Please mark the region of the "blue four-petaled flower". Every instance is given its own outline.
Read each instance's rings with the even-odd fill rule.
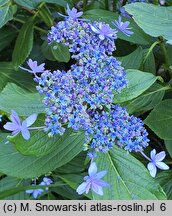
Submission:
[[[100,179],[102,178],[106,175],[107,171],[105,171],[97,172],[97,167],[95,162],[92,162],[88,170],[88,172],[89,176],[85,176],[84,178],[85,182],[84,182],[78,186],[77,190],[76,190],[78,194],[88,193],[91,188],[95,193],[97,193],[99,195],[103,195],[103,187],[109,187],[110,185],[106,182]]]

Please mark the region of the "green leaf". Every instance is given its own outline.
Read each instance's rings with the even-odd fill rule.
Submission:
[[[48,154],[53,151],[56,147],[56,146],[61,140],[61,136],[53,137],[52,138],[48,137],[47,133],[40,131],[36,130],[38,131],[32,131],[31,133],[31,137],[29,140],[25,140],[22,136],[23,135],[19,134],[16,136],[9,136],[8,139],[10,142],[14,143],[16,148],[20,153],[24,155],[40,157]]]
[[[20,70],[15,71],[14,68],[13,64],[10,62],[0,62],[0,91],[5,87],[8,82],[12,82],[16,84],[21,87],[30,91],[35,91],[35,82],[34,82],[32,77],[28,72],[18,69]],[[23,78],[24,76],[24,80]]]
[[[172,132],[171,134],[172,126],[172,101],[171,99],[167,99],[158,104],[148,116],[145,120],[145,124],[153,131],[162,139],[168,140],[172,140]]]
[[[15,2],[16,3],[21,6],[27,8],[31,10],[34,9],[39,5],[40,1],[41,0],[14,0]]]
[[[30,156],[41,157],[49,154],[57,148],[57,145],[61,145],[60,144],[63,140],[64,139],[63,136],[57,135],[58,136],[49,137],[48,134],[43,131],[37,131],[39,130],[35,131],[31,131],[31,138],[28,140],[24,140],[24,139],[21,134],[19,134],[16,136],[8,136],[8,140],[13,143],[14,143],[16,148],[21,154]],[[66,145],[70,145],[70,136],[68,140],[67,135],[66,134],[65,139]],[[80,160],[80,168],[82,164]],[[67,169],[65,164],[65,170]],[[69,135],[72,133],[68,132]],[[71,172],[72,168],[70,171]]]
[[[135,98],[140,95],[152,85],[157,79],[157,77],[150,73],[143,72],[138,70],[128,69],[127,72],[126,78],[128,81],[128,87],[122,90],[121,93],[117,94],[115,94],[114,101],[114,103],[120,103],[131,100],[131,99]]]
[[[70,4],[68,5],[73,6],[73,1],[71,0],[57,0],[59,1],[55,0],[44,0],[44,2],[49,3],[57,4],[58,5],[66,8],[67,4]],[[43,2],[43,0],[41,0],[39,1]]]
[[[140,47],[135,50],[135,51],[128,55],[123,57],[117,57],[118,60],[121,61],[122,65],[125,69],[139,69],[142,62],[143,56],[143,51],[141,47]]]
[[[156,178],[157,180],[160,184],[164,190],[167,195],[167,199],[170,200],[172,200],[172,170],[167,170],[169,171],[162,171],[162,172],[158,174],[157,178]]]
[[[55,173],[69,174],[70,173],[80,173],[84,171],[85,167],[84,162],[85,164],[86,153],[84,152],[82,152],[78,155],[72,160],[68,163],[61,167],[56,170]]]
[[[168,40],[172,39],[172,7],[160,7],[156,5],[143,3],[136,3],[134,4],[129,4],[125,6],[126,11],[130,14],[131,14],[136,23],[148,34],[154,37],[162,36],[166,39]]]
[[[34,113],[43,113],[45,110],[45,108],[42,102],[42,96],[38,93],[32,93],[28,92],[20,87],[13,83],[8,83],[1,93],[0,94],[0,109],[8,113],[11,113],[11,110],[15,110],[20,116],[26,116],[30,115]]]
[[[22,191],[17,191],[17,193],[13,194],[6,193],[6,191],[13,190],[18,186],[21,184],[21,180],[11,177],[6,177],[1,180],[0,181],[0,194],[4,194],[4,196],[2,197],[0,197],[0,199],[11,200],[21,200],[28,199],[29,197],[25,192],[21,190]]]
[[[70,5],[73,5],[72,0],[57,0],[59,1],[55,0],[31,0],[33,1],[29,0],[14,0],[16,3],[31,10],[37,8],[37,7],[41,2],[52,3],[56,4],[60,6],[66,7],[67,3]]]
[[[32,49],[33,45],[33,28],[34,26],[32,20],[30,20],[23,24],[23,25],[20,31],[15,44],[14,50],[12,56],[12,61],[15,67],[17,67],[21,65],[26,59],[29,55]]]
[[[148,72],[149,72],[155,75],[156,73],[155,59],[154,56],[153,51],[150,51],[150,52],[147,58],[145,59],[142,70]],[[144,52],[144,56],[146,56],[147,52],[148,54],[149,49],[145,49]]]
[[[49,42],[45,41],[44,42],[41,47],[41,51],[42,51],[44,57],[49,60],[52,61],[56,61],[56,60],[52,52],[51,47],[48,43]]]
[[[12,20],[14,12],[15,12],[15,7],[9,5],[9,4],[7,5],[6,5],[0,8],[0,28],[5,25],[8,21]]]
[[[54,42],[53,43],[49,45],[47,42],[46,40],[42,45],[41,49],[42,49],[43,54],[47,60],[54,61],[65,62],[67,63],[70,59],[70,53],[68,47],[65,46],[61,44]]]
[[[72,133],[68,130],[60,139],[56,144],[56,148],[49,154],[45,156],[41,157],[25,156],[19,153],[11,143],[6,144],[5,146],[6,138],[6,134],[1,133],[0,138],[0,172],[2,172],[8,175],[19,178],[34,178],[44,174],[46,174],[62,166],[67,163],[71,160],[82,151],[84,139],[83,133]]]
[[[0,0],[0,6],[2,6],[9,2],[11,0]]]
[[[58,175],[59,177],[60,178],[68,185],[75,190],[77,189],[77,188],[83,181],[84,176],[89,175],[86,173],[82,173],[80,174],[62,174]],[[87,197],[91,199],[92,199],[92,195],[91,191],[87,194],[83,194]]]
[[[165,93],[166,92],[164,91],[169,89],[168,85],[167,87],[163,87],[162,85],[155,83],[146,91],[146,92],[130,102],[129,103],[126,107],[127,107],[127,109],[128,113],[133,114],[131,113],[141,112],[145,112],[153,108],[159,103],[160,103],[164,96]]]
[[[52,191],[60,195],[65,199],[74,200],[78,200],[83,198],[83,197],[82,195],[78,195],[76,191],[67,185],[63,186],[56,188],[51,189],[51,191]]]
[[[129,21],[130,23],[130,27],[131,27],[134,34],[133,34],[129,37],[124,34],[120,32],[118,34],[118,38],[131,42],[137,44],[147,45],[151,43],[152,43],[152,41],[151,37],[146,34],[130,19],[124,17],[123,20],[124,21]],[[102,20],[111,25],[114,29],[114,27],[112,24],[112,20],[114,23],[114,20],[118,20],[119,14],[117,13],[111,12],[106,10],[98,9],[92,9],[94,10],[89,10],[84,13],[84,18],[90,19],[93,20]]]
[[[172,140],[165,140],[165,145],[167,150],[171,157],[172,159]]]
[[[54,21],[51,13],[49,9],[46,5],[43,5],[39,10],[39,14],[42,19],[43,19],[45,23],[49,28],[54,25]]]
[[[99,171],[103,170],[107,170],[107,174],[103,179],[110,184],[110,188],[104,188],[104,193],[103,197],[93,193],[93,198],[97,200],[101,199],[106,200],[130,200],[134,199],[141,200],[152,200],[167,199],[162,189],[159,185],[150,175],[148,171],[141,162],[140,162],[124,150],[117,147],[115,147],[106,154],[99,154],[96,159],[97,166]]]
[[[5,28],[0,29],[0,51],[1,51],[6,47],[9,45],[16,35],[16,33],[17,31],[13,29],[8,27],[3,27]]]
[[[64,62],[67,63],[70,59],[70,53],[68,47],[65,46],[61,44],[57,43],[53,43],[50,45],[52,53],[55,59],[60,62]]]

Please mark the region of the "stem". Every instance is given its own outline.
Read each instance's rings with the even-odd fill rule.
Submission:
[[[46,3],[44,2],[42,2],[38,7],[38,9],[35,13],[33,17],[34,20],[39,13],[39,9]]]
[[[143,64],[145,64],[146,59],[147,59],[151,52],[157,44],[160,44],[160,41],[155,41],[151,46],[148,51],[145,57],[144,56]]]
[[[47,31],[41,28],[34,25],[34,29],[42,33],[47,34]],[[18,18],[13,17],[15,18],[12,19],[23,24],[26,22]]]
[[[145,157],[147,160],[151,161],[151,159],[146,155],[145,155],[143,151],[140,151],[140,152],[144,158]]]
[[[171,77],[172,77],[172,71],[170,62],[168,54],[164,43],[163,38],[160,38],[161,43],[160,44],[161,49],[165,60],[166,69],[168,70]]]
[[[45,127],[46,126],[41,126],[39,127],[30,127],[27,129],[31,130],[44,129]]]

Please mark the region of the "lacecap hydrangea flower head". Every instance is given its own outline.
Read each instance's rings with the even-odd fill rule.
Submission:
[[[91,162],[88,173],[89,175],[84,178],[84,182],[76,189],[79,194],[87,192],[91,189],[99,195],[103,195],[102,187],[106,187],[109,185],[101,179],[106,173],[106,171],[98,172],[96,164],[93,160],[97,152],[105,153],[116,145],[129,151],[142,152],[144,148],[148,146],[149,139],[147,137],[147,132],[141,119],[129,115],[124,107],[113,105],[114,93],[119,93],[123,89],[127,87],[126,73],[118,60],[111,54],[116,50],[115,41],[117,37],[117,32],[120,31],[129,36],[133,33],[129,27],[129,22],[122,22],[121,16],[118,21],[113,21],[114,28],[111,28],[110,25],[102,21],[91,21],[80,18],[84,12],[79,12],[74,8],[70,9],[67,5],[67,12],[68,16],[64,16],[65,20],[59,22],[51,28],[48,34],[48,43],[60,43],[68,47],[71,55],[75,62],[68,71],[60,70],[51,71],[44,68],[44,64],[38,65],[36,61],[29,60],[28,65],[30,69],[23,69],[35,75],[34,79],[38,84],[37,88],[38,92],[44,96],[43,102],[46,108],[45,131],[50,136],[58,135],[63,135],[67,127],[71,128],[75,131],[83,130],[85,134],[85,144],[83,148],[88,151],[88,155],[91,159]],[[41,75],[37,75],[40,71]]]

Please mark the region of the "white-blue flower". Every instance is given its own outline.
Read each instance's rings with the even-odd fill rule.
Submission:
[[[156,150],[154,149],[153,149],[150,154],[150,161],[147,166],[147,167],[149,171],[151,176],[154,177],[155,177],[157,172],[157,168],[164,170],[168,170],[170,168],[163,162],[162,161],[165,157],[166,155],[164,151],[159,152],[161,153],[156,154]]]
[[[85,191],[86,195],[89,191],[91,189],[96,193],[100,195],[103,195],[103,187],[109,187],[109,185],[110,184],[100,179],[106,175],[107,171],[102,171],[97,173],[97,167],[95,162],[92,162],[89,167],[88,172],[89,176],[85,176],[84,178],[85,182],[84,182],[78,186],[77,190],[76,190],[78,194],[83,194]]]
[[[12,131],[12,135],[16,135],[21,132],[22,135],[25,140],[28,140],[30,137],[29,127],[35,122],[37,118],[37,114],[35,114],[35,113],[26,118],[21,124],[21,122],[17,113],[13,110],[12,111],[12,115],[11,113],[10,118],[12,122],[8,122],[4,125],[4,129],[11,131]]]

